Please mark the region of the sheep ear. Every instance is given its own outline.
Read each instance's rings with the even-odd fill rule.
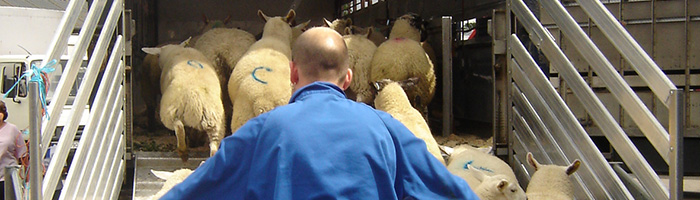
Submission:
[[[373,83],[374,86],[377,91],[381,91],[384,87],[390,83],[392,81],[389,79],[384,79],[377,81]]]
[[[228,24],[231,20],[232,16],[230,15],[228,15],[226,19],[225,19],[223,23],[224,23],[224,25]]]
[[[260,16],[266,23],[270,17],[266,15],[260,10],[258,10],[258,16]]]
[[[324,26],[327,27],[331,27],[332,22],[328,21],[327,19],[323,18],[324,22]]]
[[[580,167],[581,161],[577,159],[570,165],[569,165],[567,169],[566,170],[567,175],[571,175],[572,174]]]
[[[155,55],[159,55],[161,51],[161,48],[154,48],[144,47],[143,46],[142,51],[148,54]]]
[[[527,161],[531,166],[535,168],[535,172],[536,171],[539,169],[540,165],[537,160],[536,161],[531,152],[528,152],[527,157]]]
[[[206,25],[210,23],[210,21],[204,12],[202,15],[203,21],[205,24]]]
[[[173,172],[164,171],[160,171],[154,170],[151,169],[151,172],[158,178],[163,179],[161,180],[166,180],[170,178],[173,174]]]
[[[190,37],[184,41],[180,43],[180,46],[184,46],[182,47],[189,45],[189,43],[192,38],[193,37]]]
[[[470,170],[472,171],[475,178],[480,181],[484,181],[485,180],[487,175],[483,172],[481,170],[477,169],[471,165],[467,164],[468,170]]]
[[[346,26],[348,26],[352,25],[352,19],[348,18],[347,20],[346,18]]]
[[[508,184],[507,180],[501,179],[497,185],[498,186],[496,186],[499,191],[504,191],[502,190],[506,189],[507,184]]]
[[[298,29],[303,30],[307,28],[311,21],[312,20],[307,20],[307,21],[297,25],[297,26],[294,27],[296,28],[300,28]]]
[[[369,39],[369,38],[372,33],[374,28],[371,26],[367,28],[367,33],[366,31],[365,37]]]
[[[345,27],[344,32],[343,36],[344,35],[351,35],[352,34],[352,30],[351,27]]]
[[[296,14],[294,10],[292,9],[290,9],[287,15],[284,19],[285,19],[284,21],[288,23],[293,22],[291,21],[295,18]]]

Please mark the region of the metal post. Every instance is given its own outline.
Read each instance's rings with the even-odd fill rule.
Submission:
[[[670,144],[670,148],[669,177],[670,199],[673,200],[683,199],[683,177],[684,173],[683,168],[683,140],[685,128],[684,124],[685,124],[684,92],[679,89],[672,90],[671,99],[669,110],[669,122]]]
[[[443,125],[442,134],[445,138],[450,135],[452,131],[452,126],[453,116],[452,109],[453,105],[452,98],[452,16],[442,16],[442,40],[443,64],[442,70],[443,92]]]
[[[41,142],[41,113],[39,109],[42,108],[40,100],[38,82],[29,82],[29,94],[30,98],[29,105],[29,109],[30,149],[30,199],[41,199],[41,192],[42,180],[41,151],[39,143]]]
[[[16,165],[5,166],[4,177],[5,177],[4,192],[4,197],[2,197],[6,200],[14,200],[16,199],[16,195],[14,187],[14,181],[11,177],[12,177],[12,173],[13,171],[18,169],[20,167]]]

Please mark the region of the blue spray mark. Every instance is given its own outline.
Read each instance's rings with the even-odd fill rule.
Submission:
[[[195,68],[199,68],[198,67],[201,69],[203,69],[204,68],[202,64],[199,62],[195,60],[189,60],[188,59],[187,64]]]
[[[255,80],[261,83],[266,84],[268,83],[265,81],[263,81],[257,78],[255,74],[257,70],[261,69],[265,69],[266,71],[271,72],[272,70],[271,68],[262,66],[258,66],[260,67],[256,67],[251,74],[254,80]]]
[[[488,168],[480,166],[475,166],[471,164],[474,162],[473,161],[474,160],[471,160],[467,162],[463,167],[464,168],[462,169],[469,170],[469,165],[472,165],[473,168],[474,168],[484,171],[494,173],[494,171]]]

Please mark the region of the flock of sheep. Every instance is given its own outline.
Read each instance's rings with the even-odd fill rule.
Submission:
[[[185,127],[206,133],[209,139],[210,155],[214,154],[226,133],[234,132],[248,120],[287,103],[291,95],[290,75],[291,45],[296,37],[305,29],[309,21],[292,28],[290,24],[297,14],[291,9],[286,16],[271,17],[258,10],[258,14],[265,22],[262,37],[256,41],[254,36],[246,31],[234,28],[210,28],[201,35],[182,43],[141,49],[149,54],[143,61],[149,79],[146,83],[160,91],[143,90],[163,95],[157,103],[159,119],[165,127],[174,131],[177,139],[177,152],[183,160],[187,160],[188,151],[185,137],[195,133],[185,132]],[[421,41],[425,40],[424,22],[416,14],[408,14],[396,19],[387,39],[371,27],[362,28],[351,25],[351,20],[325,21],[328,26],[342,34],[347,45],[350,58],[350,66],[355,76],[346,92],[349,99],[368,104],[387,112],[400,121],[419,138],[424,140],[429,151],[453,173],[465,179],[481,199],[520,199],[541,197],[545,199],[573,198],[571,184],[567,176],[574,172],[581,163],[577,161],[567,167],[540,165],[530,154],[527,161],[538,171],[533,175],[526,194],[520,187],[514,174],[507,164],[498,158],[470,147],[458,148],[445,159],[426,122],[427,106],[434,96],[435,79],[430,46]],[[168,186],[163,188],[164,192],[186,177],[192,171],[183,171],[168,179]],[[548,183],[554,180],[561,181],[560,187],[553,187]]]

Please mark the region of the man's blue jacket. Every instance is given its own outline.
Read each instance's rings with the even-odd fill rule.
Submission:
[[[282,106],[250,120],[232,135],[224,139],[217,153],[198,168],[185,180],[167,193],[162,199],[383,199],[478,199],[463,179],[449,173],[445,166],[429,153],[424,142],[416,137],[402,124],[386,113],[346,98],[342,90],[333,84],[322,82],[316,82],[300,89],[294,93],[288,105]]]

